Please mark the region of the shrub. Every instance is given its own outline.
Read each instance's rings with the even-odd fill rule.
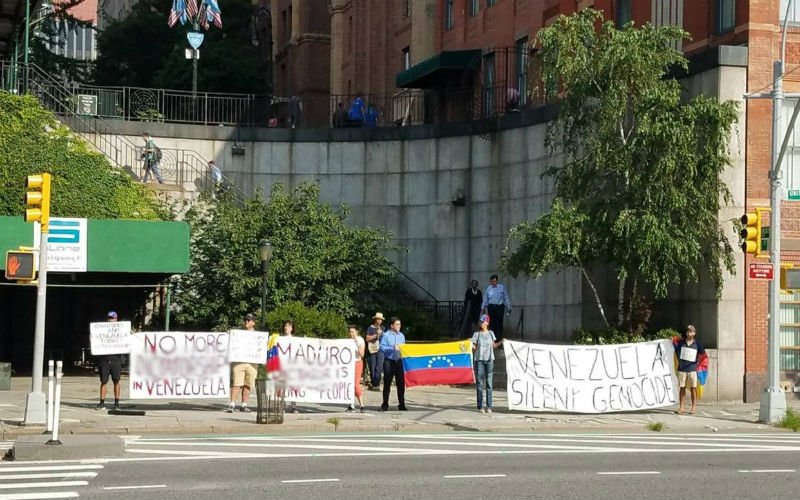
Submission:
[[[662,328],[653,334],[647,336],[651,340],[666,339],[671,339],[677,336],[681,336],[681,333],[675,329],[671,328]]]
[[[784,416],[776,425],[782,428],[790,429],[795,432],[800,431],[800,413],[797,412],[788,407]]]
[[[321,310],[314,307],[308,307],[297,301],[291,301],[267,313],[267,330],[274,333],[282,333],[282,326],[285,320],[292,320],[294,324],[294,334],[298,336],[304,336],[318,338],[342,338],[347,336],[347,326],[344,317],[332,311]]]

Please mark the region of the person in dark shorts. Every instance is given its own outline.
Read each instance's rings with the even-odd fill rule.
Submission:
[[[97,360],[99,369],[100,381],[100,401],[96,408],[97,410],[106,409],[105,400],[107,392],[107,385],[109,378],[113,381],[114,403],[114,409],[119,410],[119,401],[121,389],[120,383],[122,366],[122,354],[100,355]],[[114,322],[118,321],[118,314],[114,311],[109,311],[107,315],[107,321]]]

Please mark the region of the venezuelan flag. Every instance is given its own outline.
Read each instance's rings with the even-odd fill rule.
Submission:
[[[400,346],[406,387],[440,385],[471,384],[475,382],[473,369],[471,340],[454,342],[429,344],[404,344]]]
[[[277,342],[279,337],[276,333],[269,337],[266,367],[265,367],[269,377],[273,378],[276,373],[280,371],[280,361],[278,351]]]

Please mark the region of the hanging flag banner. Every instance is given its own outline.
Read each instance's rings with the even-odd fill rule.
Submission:
[[[242,330],[231,330],[228,357],[228,362],[265,364],[267,359],[267,348],[269,337],[269,332]]]
[[[92,355],[101,355],[122,354],[130,352],[130,347],[131,321],[115,321],[113,322],[102,322],[90,323],[90,343]]]
[[[130,364],[130,399],[222,398],[228,398],[230,389],[230,370],[228,360],[228,354],[230,334],[226,332],[148,332],[131,335]]]
[[[471,384],[475,382],[473,368],[472,345],[470,340],[456,342],[421,344],[400,344],[400,351],[403,365],[405,386],[408,388],[416,386],[445,385]]]
[[[631,411],[669,406],[677,403],[677,380],[673,368],[674,350],[670,339],[649,342],[608,345],[555,345],[535,344],[504,340],[504,349],[506,361],[508,402],[510,410],[592,413]]]
[[[340,339],[334,340],[280,336],[274,341],[270,340],[270,349],[277,355],[277,359],[271,354],[268,364],[271,379],[275,379],[279,385],[285,388],[284,396],[286,401],[293,402],[323,403],[343,403],[348,404],[353,401],[355,377],[355,344],[352,339]]]

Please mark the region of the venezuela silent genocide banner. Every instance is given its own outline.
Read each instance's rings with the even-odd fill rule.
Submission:
[[[677,402],[677,379],[674,373],[674,349],[669,339],[641,343],[606,345],[575,345],[565,346],[527,343],[504,340],[504,350],[506,360],[509,410],[597,413],[632,411],[670,406]]]

